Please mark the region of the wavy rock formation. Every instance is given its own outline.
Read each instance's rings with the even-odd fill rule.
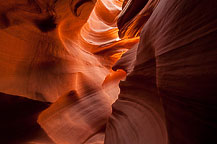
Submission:
[[[124,39],[129,38],[138,37],[142,28],[149,18],[157,5],[159,1],[160,0],[136,0],[138,1],[132,0],[127,0],[125,5],[123,5],[123,9],[117,22],[117,23],[119,30],[119,36]]]
[[[15,1],[11,0],[10,2],[2,2],[0,7],[4,8],[1,13],[2,17],[1,22],[1,33],[0,37],[1,43],[1,67],[0,71],[1,75],[1,83],[0,90],[5,93],[18,95],[37,100],[44,101],[55,102],[60,96],[64,95],[70,91],[76,89],[76,73],[81,72],[92,77],[98,84],[102,84],[105,76],[109,74],[110,69],[114,62],[119,58],[118,53],[120,54],[129,49],[132,44],[127,45],[126,42],[118,41],[118,32],[114,20],[120,10],[121,2],[115,1],[113,3],[105,1],[98,1],[92,13],[91,12],[95,2],[89,1],[72,1],[68,0],[60,1]],[[111,8],[111,11],[106,20],[102,18]],[[7,18],[8,24],[5,23]]]
[[[217,144],[217,92],[217,44],[216,40],[217,34],[217,3],[213,0],[208,1],[178,0],[6,0],[0,0],[0,99],[2,116],[0,129],[1,133],[0,143],[53,144],[166,144]]]
[[[167,143],[167,131],[170,144],[183,144],[216,143],[217,123],[216,111],[217,101],[216,85],[217,75],[217,42],[215,41],[217,32],[217,12],[215,8],[217,5],[216,1],[185,1],[181,0],[177,1],[161,0],[148,20],[144,19],[145,24],[140,35],[140,41],[135,58],[133,58],[134,50],[126,52],[118,62],[115,68],[133,69],[131,65],[135,65],[133,71],[127,76],[126,81],[120,83],[121,92],[118,99],[113,105],[113,112],[108,121],[106,131],[105,143],[110,144],[125,144],[129,143],[144,144],[160,144]],[[120,19],[124,19],[129,13],[125,12]],[[126,28],[122,25],[121,29]]]

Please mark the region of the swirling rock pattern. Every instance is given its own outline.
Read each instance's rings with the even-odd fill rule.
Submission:
[[[133,71],[127,76],[126,81],[120,83],[121,92],[118,99],[113,105],[113,112],[107,124],[105,143],[123,144],[130,143],[142,144],[146,143],[151,144],[157,144],[167,143],[167,132],[168,138],[170,144],[182,144],[217,143],[216,135],[217,131],[216,116],[216,108],[217,104],[216,93],[217,68],[216,61],[217,55],[216,42],[217,16],[216,7],[217,3],[214,1],[178,1],[161,0],[148,20],[141,31],[139,45],[137,49],[136,58]],[[116,69],[120,66],[126,69],[130,67],[128,60],[132,59],[131,51],[128,58],[126,54],[117,64]],[[165,123],[166,121],[167,129],[165,129]],[[126,63],[123,62],[125,59]]]
[[[1,143],[74,144],[200,144],[217,144],[217,91],[217,44],[216,40],[217,34],[217,3],[213,0],[207,1],[177,0],[38,0],[0,0],[0,94],[2,115],[1,124]]]

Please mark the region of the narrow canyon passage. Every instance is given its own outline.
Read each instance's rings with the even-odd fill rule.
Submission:
[[[188,0],[6,0],[0,0],[0,108],[1,112],[0,129],[0,143],[9,144],[148,144],[217,144],[217,40],[217,3],[213,0],[208,1],[202,0],[198,1]]]

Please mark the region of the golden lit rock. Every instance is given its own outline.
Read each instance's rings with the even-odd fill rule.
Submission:
[[[0,143],[7,144],[119,144],[216,144],[217,122],[217,95],[216,91],[217,73],[217,2],[213,0],[208,1],[204,0],[199,1],[187,0],[0,0],[0,111],[1,115],[0,126]]]

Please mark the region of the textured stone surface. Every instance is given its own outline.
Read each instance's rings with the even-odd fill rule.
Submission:
[[[204,0],[197,1],[189,0],[82,0],[0,0],[0,108],[2,116],[0,123],[1,136],[0,143],[54,144],[135,144],[217,144],[217,139],[217,43],[217,3],[213,0],[208,1]]]
[[[208,143],[213,144],[217,142],[216,136],[217,132],[216,113],[217,99],[216,95],[217,65],[217,44],[215,40],[217,32],[217,13],[215,8],[217,4],[215,1],[177,1],[161,0],[149,19],[144,26],[140,36],[140,42],[138,48],[134,70],[127,76],[126,81],[120,83],[121,92],[118,99],[113,105],[113,112],[107,124],[105,142],[109,144],[114,143],[120,144],[133,143],[141,144],[146,143],[166,143],[166,137],[159,136],[166,136],[165,131],[161,130],[160,124],[158,117],[164,119],[166,123],[161,123],[163,125],[167,125],[168,139],[171,144],[191,144]],[[123,56],[122,63],[125,59],[126,65],[132,57]],[[152,108],[158,113],[150,112],[146,112]],[[156,116],[154,119],[149,114]],[[154,123],[156,119],[158,124]],[[162,115],[161,110],[165,113]],[[163,108],[159,106],[163,104]],[[152,131],[157,130],[157,132]]]

